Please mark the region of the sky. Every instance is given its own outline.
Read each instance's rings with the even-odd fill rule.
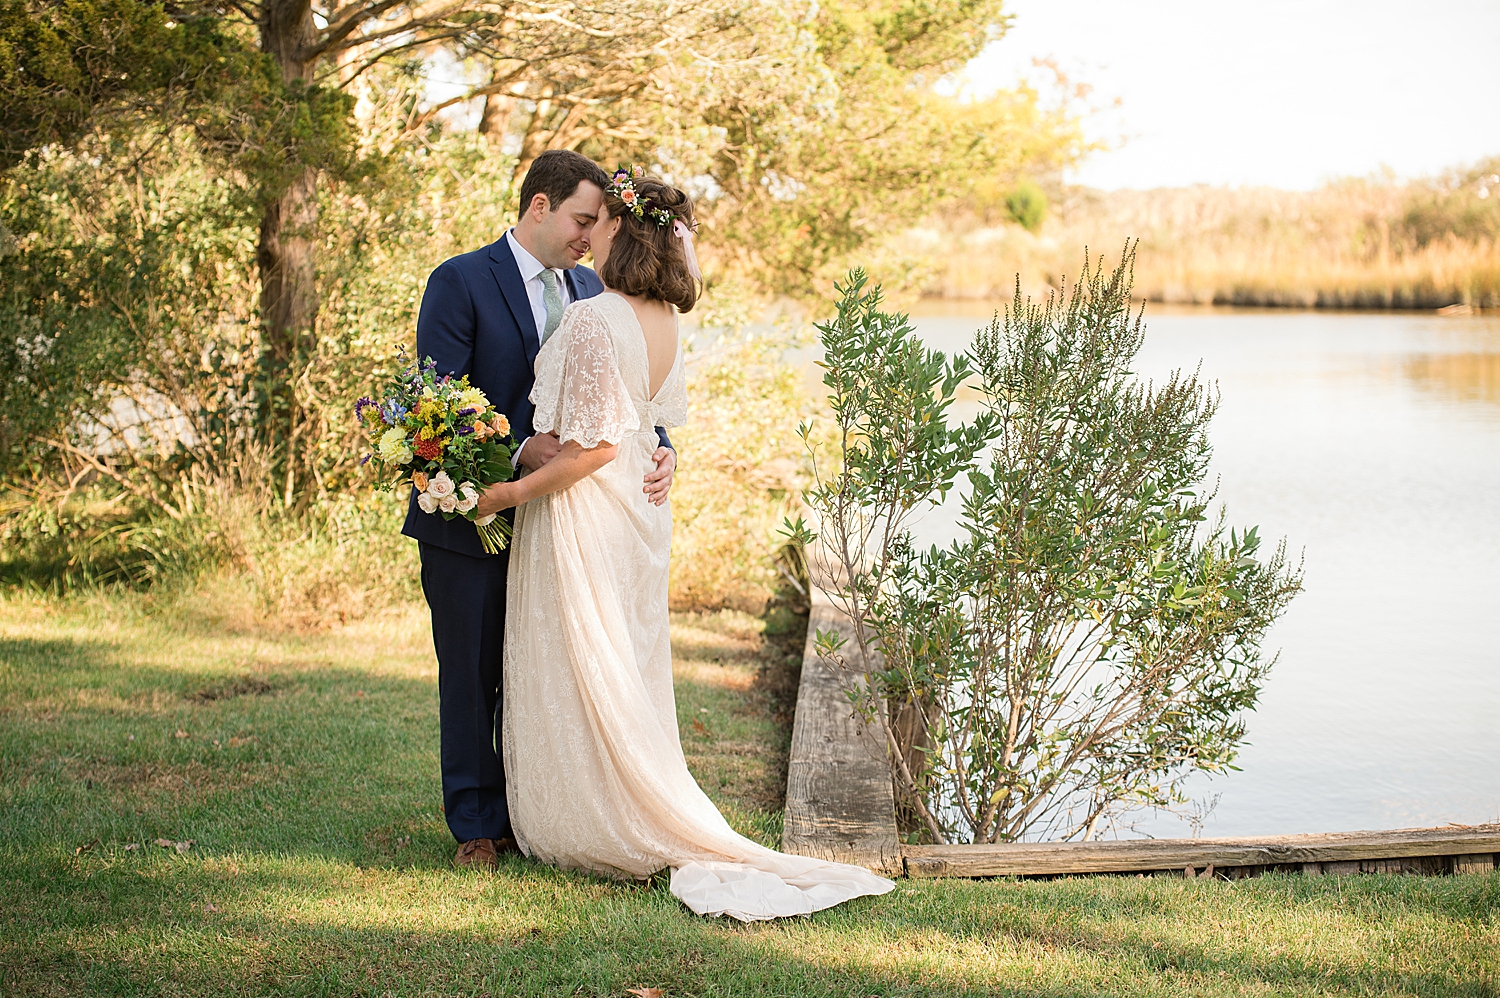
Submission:
[[[1087,134],[1113,148],[1092,154],[1067,180],[1104,189],[1212,184],[1310,189],[1329,179],[1391,171],[1399,177],[1424,176],[1500,153],[1500,0],[1267,0],[1231,3],[1214,0],[1013,0],[1006,9],[1015,16],[1013,29],[968,65],[962,86],[981,95],[1023,79],[1052,79],[1032,61],[1051,57],[1071,81],[1092,84]]]

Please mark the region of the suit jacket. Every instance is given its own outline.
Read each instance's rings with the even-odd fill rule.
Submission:
[[[466,375],[510,421],[517,447],[532,434],[533,405],[529,398],[534,380],[533,365],[541,344],[529,300],[514,256],[503,237],[488,246],[447,260],[431,274],[421,303],[416,332],[417,359],[433,358],[439,374]],[[461,518],[446,520],[439,514],[424,514],[416,504],[414,489],[402,533],[423,542],[473,557],[486,557],[473,524]],[[574,301],[599,295],[604,287],[592,269],[577,267],[564,273]],[[672,446],[663,428],[655,428],[664,446]]]

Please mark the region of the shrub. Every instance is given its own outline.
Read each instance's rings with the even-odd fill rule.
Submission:
[[[1210,454],[1207,429],[1217,401],[1197,379],[1176,374],[1163,385],[1142,384],[1129,371],[1143,338],[1141,316],[1131,314],[1129,252],[1111,274],[1096,266],[1070,291],[1036,306],[1020,298],[978,334],[969,355],[952,361],[921,346],[907,317],[885,314],[859,271],[842,287],[837,318],[821,327],[840,470],[819,476],[807,499],[820,525],[832,594],[856,622],[855,646],[874,671],[848,686],[853,701],[883,731],[905,822],[933,841],[1013,842],[1027,837],[1092,838],[1100,826],[1134,807],[1170,808],[1185,802],[1179,785],[1190,772],[1230,770],[1270,664],[1259,651],[1266,631],[1300,589],[1300,571],[1287,567],[1284,545],[1262,558],[1257,529],[1227,529],[1223,514],[1210,524],[1203,481]],[[957,542],[920,553],[905,526],[914,512],[945,494],[961,472],[968,480]],[[981,390],[981,413],[971,424],[950,426],[946,414],[959,385],[972,371]],[[841,663],[847,650],[832,634],[817,635],[819,651]]]
[[[1030,181],[1022,181],[1010,192],[1006,195],[1005,202],[1007,216],[1018,225],[1033,233],[1039,232],[1046,218],[1047,208],[1046,196],[1039,186]]]

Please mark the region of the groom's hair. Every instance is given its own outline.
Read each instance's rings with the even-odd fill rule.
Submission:
[[[557,211],[561,204],[573,195],[581,182],[588,181],[603,190],[609,185],[609,179],[603,168],[589,158],[571,150],[556,149],[544,152],[533,161],[523,181],[520,191],[520,214],[524,215],[530,208],[537,194],[546,194],[550,211]]]

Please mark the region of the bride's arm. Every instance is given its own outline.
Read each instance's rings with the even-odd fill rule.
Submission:
[[[585,449],[578,442],[570,440],[564,443],[557,455],[540,469],[519,479],[492,485],[481,494],[476,509],[476,515],[484,516],[569,487],[608,464],[616,457],[617,445],[602,441],[593,448]]]

